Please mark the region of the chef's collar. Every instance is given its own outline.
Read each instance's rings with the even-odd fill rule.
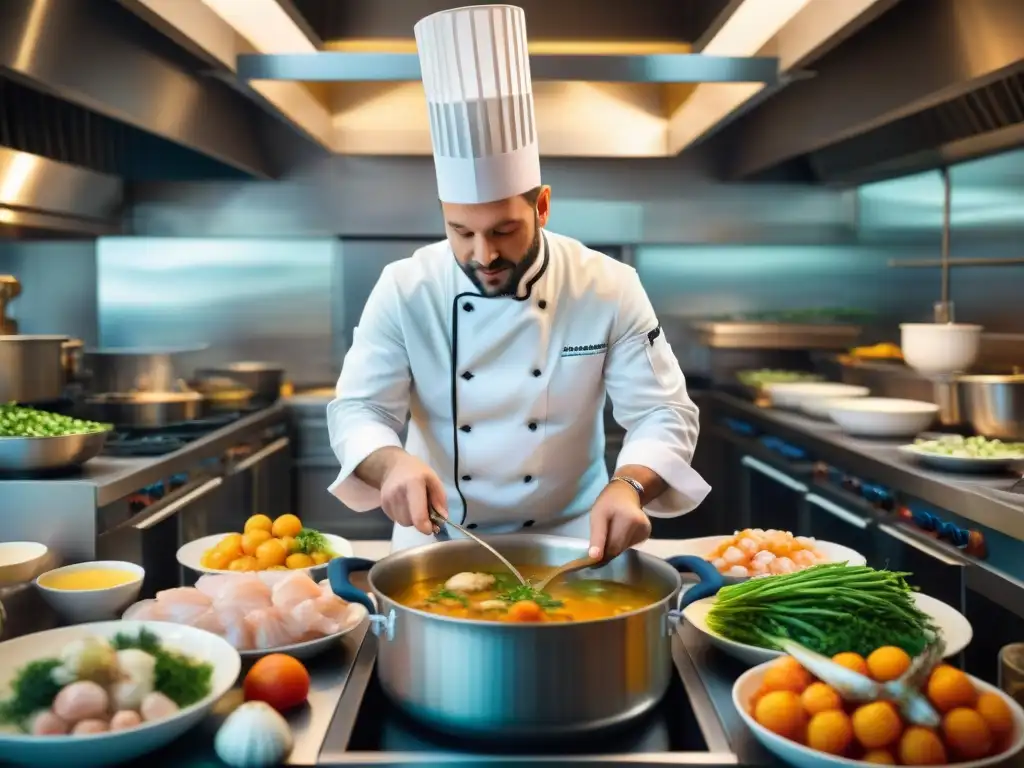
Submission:
[[[488,296],[492,298],[513,298],[517,300],[524,300],[530,297],[533,287],[543,275],[548,265],[549,256],[547,239],[542,229],[540,235],[540,246],[537,255],[526,271],[520,276],[514,296],[510,293]],[[457,279],[465,282],[469,289],[459,291],[459,295],[466,294],[485,295],[469,277],[456,257],[449,243],[449,252],[452,258],[452,262],[457,272]]]

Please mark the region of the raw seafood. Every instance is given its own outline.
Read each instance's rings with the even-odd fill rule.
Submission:
[[[358,605],[351,605],[334,594],[326,579],[317,585],[306,572],[286,571],[266,572],[202,576],[193,588],[181,588],[159,593],[156,600],[144,600],[128,608],[124,618],[146,618],[188,624],[218,634],[239,650],[267,650],[336,634],[361,621],[363,611]],[[187,608],[203,608],[198,612]]]
[[[815,539],[807,537],[796,537],[790,532],[771,529],[746,529],[736,533],[713,550],[706,558],[726,577],[743,578],[791,573],[825,562],[827,558],[816,549]]]

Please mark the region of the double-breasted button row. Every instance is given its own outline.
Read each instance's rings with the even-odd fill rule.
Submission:
[[[469,381],[475,378],[475,374],[468,370],[463,372],[459,377],[466,381]],[[534,368],[531,373],[533,377],[540,377],[542,374],[542,370]]]

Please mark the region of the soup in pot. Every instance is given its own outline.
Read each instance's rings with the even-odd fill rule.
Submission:
[[[541,593],[530,585],[522,585],[511,574],[503,572],[462,572],[445,579],[433,578],[415,582],[394,597],[396,601],[408,607],[455,618],[502,622],[552,622],[583,621],[607,618],[639,609],[654,603],[662,597],[655,589],[611,581],[590,579],[558,580]],[[545,566],[516,566],[530,584],[538,583],[555,569]]]

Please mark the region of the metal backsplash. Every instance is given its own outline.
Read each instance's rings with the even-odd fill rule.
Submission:
[[[209,346],[188,360],[195,365],[213,365],[234,360],[270,361],[283,364],[296,385],[323,383],[337,376],[332,353],[332,273],[339,243],[332,239],[284,239],[100,238],[97,248],[97,289],[100,344],[108,347]]]

